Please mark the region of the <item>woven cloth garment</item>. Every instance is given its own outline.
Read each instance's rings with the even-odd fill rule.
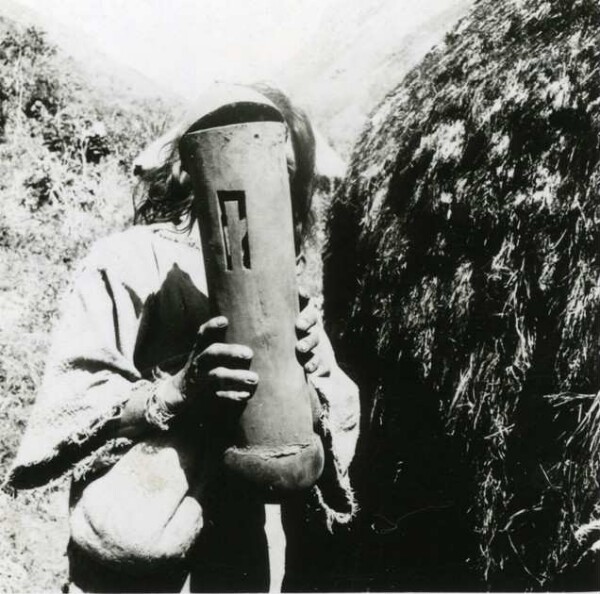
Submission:
[[[5,483],[10,488],[29,488],[41,485],[68,472],[73,476],[73,492],[78,493],[99,473],[114,465],[134,444],[128,438],[115,438],[115,425],[123,407],[134,391],[151,392],[171,374],[182,368],[192,347],[199,325],[209,317],[206,283],[201,249],[197,229],[185,233],[169,224],[155,224],[142,227],[134,227],[98,242],[78,269],[72,288],[62,304],[60,318],[54,332],[45,377],[16,457]],[[314,379],[313,383],[322,401],[322,412],[318,425],[326,452],[325,470],[317,485],[303,500],[308,519],[328,527],[349,521],[356,509],[348,477],[348,467],[352,459],[358,435],[358,394],[355,384],[335,365],[330,376]],[[71,572],[81,553],[71,551]],[[323,332],[321,348],[332,349]],[[118,579],[114,587],[128,589]],[[82,563],[93,564],[93,560],[85,559]]]

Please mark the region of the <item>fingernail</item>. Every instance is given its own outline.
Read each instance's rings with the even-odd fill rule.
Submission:
[[[307,372],[311,373],[315,370],[316,366],[316,365],[313,361],[309,362],[305,365],[305,368]]]
[[[221,317],[217,319],[216,324],[219,327],[225,327],[227,324],[227,319],[223,317]]]

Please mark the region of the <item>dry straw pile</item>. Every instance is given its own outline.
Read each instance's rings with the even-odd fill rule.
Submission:
[[[576,533],[577,528],[599,517],[600,419],[600,6],[596,0],[479,0],[469,16],[375,110],[355,149],[348,179],[331,207],[325,276],[326,314],[340,349],[364,389],[366,432],[356,470],[362,495],[366,530],[388,535],[402,527],[397,515],[411,512],[411,493],[435,493],[435,505],[454,509],[469,534],[455,543],[482,583],[490,587],[545,588],[590,562],[590,534]],[[437,538],[455,540],[454,535],[441,533]]]

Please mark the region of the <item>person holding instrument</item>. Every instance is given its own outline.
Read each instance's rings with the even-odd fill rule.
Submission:
[[[17,489],[36,487],[71,470],[71,539],[68,552],[72,587],[85,591],[180,591],[186,582],[192,591],[262,591],[280,586],[285,542],[287,546],[285,588],[319,588],[301,551],[311,532],[349,521],[356,507],[347,474],[358,436],[359,405],[356,385],[340,370],[314,305],[303,299],[295,325],[297,358],[309,381],[314,429],[323,444],[324,464],[315,486],[283,498],[280,510],[223,472],[217,452],[262,380],[252,367],[253,351],[246,345],[224,341],[230,321],[225,316],[211,316],[201,244],[195,222],[191,184],[178,159],[177,142],[187,131],[269,120],[277,113],[288,130],[287,161],[297,253],[310,226],[315,154],[314,136],[308,118],[280,92],[262,85],[251,87],[218,84],[199,99],[183,122],[170,133],[170,150],[162,163],[145,174],[146,194],[136,210],[137,221],[146,222],[97,243],[81,265],[55,331],[44,381],[6,485]]]

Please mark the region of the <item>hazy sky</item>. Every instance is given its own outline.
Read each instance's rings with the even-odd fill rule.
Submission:
[[[112,58],[139,71],[178,93],[186,95],[194,94],[207,82],[216,79],[244,81],[271,77],[285,61],[299,51],[314,30],[323,11],[333,0],[16,0],[42,15],[50,30],[53,21],[77,33],[71,40],[70,51],[76,51],[78,43],[89,43],[96,46]]]

